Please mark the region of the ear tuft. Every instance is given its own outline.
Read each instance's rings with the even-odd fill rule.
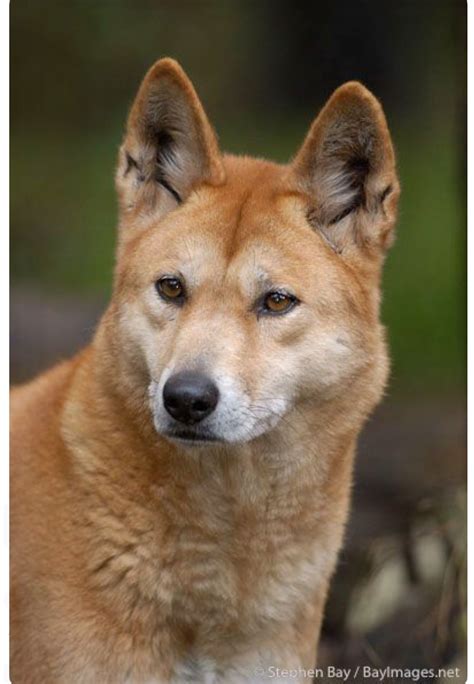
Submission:
[[[311,199],[310,220],[315,227],[322,231],[330,243],[337,246],[337,251],[341,251],[352,241],[376,242],[381,233],[385,233],[387,218],[394,222],[396,203],[390,203],[390,218],[384,210],[385,203],[391,193],[398,193],[394,154],[390,136],[383,111],[378,101],[363,85],[357,82],[349,82],[337,89],[331,97],[314,122],[292,166],[299,186]]]

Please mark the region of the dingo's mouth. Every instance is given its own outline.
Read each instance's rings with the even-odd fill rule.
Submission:
[[[219,438],[211,434],[208,434],[197,431],[185,430],[171,430],[165,432],[164,436],[171,440],[196,446],[205,444],[221,442]]]

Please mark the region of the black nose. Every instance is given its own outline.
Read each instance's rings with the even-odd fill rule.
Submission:
[[[163,392],[163,399],[165,408],[170,415],[178,421],[190,425],[200,422],[207,416],[214,411],[218,402],[219,392],[212,380],[202,373],[188,371],[184,371],[171,376],[164,385]]]

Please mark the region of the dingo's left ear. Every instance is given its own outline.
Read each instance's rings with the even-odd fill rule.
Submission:
[[[310,222],[321,231],[331,246],[338,252],[343,252],[355,246],[373,246],[385,249],[391,242],[393,225],[395,220],[399,191],[393,147],[382,107],[375,97],[359,82],[348,82],[335,91],[314,122],[292,165],[298,185],[309,196],[311,208],[308,215]]]
[[[201,182],[218,184],[224,180],[224,173],[216,137],[191,82],[177,62],[168,58],[158,61],[150,68],[141,85],[129,115],[125,138],[120,150],[116,181],[122,211],[138,209],[140,213],[156,212],[160,217],[185,200],[194,187]]]

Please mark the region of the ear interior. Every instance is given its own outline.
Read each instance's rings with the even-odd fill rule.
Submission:
[[[144,144],[144,149],[149,149],[150,155],[138,154],[138,160],[134,158],[124,145],[123,153],[126,161],[125,176],[132,172],[137,184],[154,181],[168,191],[179,205],[182,201],[182,196],[173,188],[182,185],[182,180],[191,178],[190,174],[185,174],[178,164],[179,153],[175,146],[175,142],[171,134],[163,131],[152,137],[149,142]],[[156,156],[152,153],[156,149]]]
[[[396,202],[391,201],[398,197],[398,187],[393,149],[385,118],[381,106],[372,94],[359,83],[349,83],[336,90],[313,124],[294,163],[299,185],[311,197],[311,210],[308,218],[314,226],[319,229],[337,251],[341,251],[350,240],[375,240],[381,231],[386,231],[388,222],[395,219]]]
[[[156,209],[168,210],[184,201],[199,182],[220,183],[223,179],[223,169],[215,135],[191,83],[177,63],[172,60],[166,59],[158,62],[150,69],[141,86],[129,116],[125,138],[121,148],[117,176],[117,186],[125,208]]]

